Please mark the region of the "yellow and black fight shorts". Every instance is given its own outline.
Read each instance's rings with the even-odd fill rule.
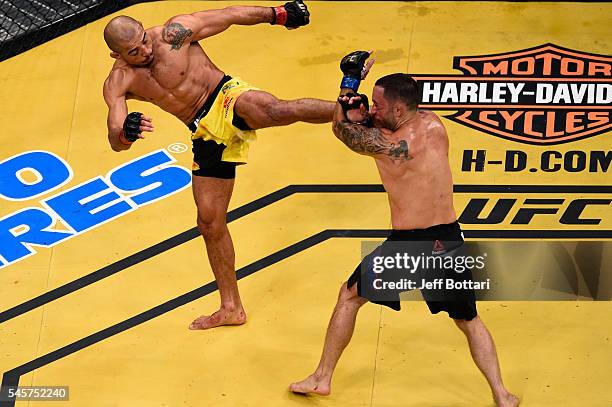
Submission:
[[[258,89],[238,79],[225,75],[196,114],[194,120],[187,125],[191,131],[194,157],[192,169],[192,175],[228,179],[235,178],[235,166],[247,163],[249,143],[257,138],[254,130],[249,128],[245,121],[234,112],[234,106],[237,99],[244,92]]]

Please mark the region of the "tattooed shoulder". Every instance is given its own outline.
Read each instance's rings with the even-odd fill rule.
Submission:
[[[186,28],[179,23],[170,23],[164,27],[162,33],[162,37],[165,41],[171,45],[171,50],[177,50],[181,48],[185,40],[193,34],[192,30]]]
[[[392,143],[392,146],[389,150],[389,156],[390,156],[395,159],[401,159],[408,160],[412,158],[413,157],[409,156],[409,152],[408,143],[404,140],[399,140],[399,142],[397,146],[396,145]]]
[[[352,150],[361,154],[370,155],[385,155],[394,160],[406,161],[412,158],[409,154],[409,149],[408,144],[405,140],[401,140],[397,143],[390,141],[378,128],[370,128],[363,125],[343,121],[336,124],[334,128],[336,136],[346,145]]]

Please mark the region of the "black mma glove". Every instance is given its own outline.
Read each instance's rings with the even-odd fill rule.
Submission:
[[[284,4],[284,5],[272,8],[274,15],[272,24],[282,25],[289,29],[291,28],[295,28],[309,24],[309,18],[310,14],[302,0],[294,0]]]
[[[340,87],[343,88],[349,88],[356,92],[358,90],[362,75],[365,63],[371,53],[364,51],[354,51],[343,58],[340,64],[340,68],[344,75]]]
[[[364,105],[366,111],[369,111],[369,103],[367,95],[350,92],[348,94],[342,95],[338,97],[338,101],[342,108],[345,116],[349,110],[360,109],[361,105]],[[353,100],[353,102],[349,102],[351,98],[355,97],[360,97],[360,100]],[[348,97],[348,100],[344,100],[343,97]]]
[[[141,124],[142,113],[138,112],[133,112],[127,115],[124,121],[123,128],[123,136],[127,141],[131,143],[139,139],[141,132],[140,128]]]

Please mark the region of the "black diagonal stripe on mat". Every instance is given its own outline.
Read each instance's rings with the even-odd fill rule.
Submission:
[[[74,342],[59,349],[5,372],[3,376],[2,386],[17,386],[21,376],[110,337],[148,321],[213,292],[218,289],[214,281],[175,298],[119,323]],[[237,278],[241,279],[316,245],[333,237],[350,238],[384,238],[389,234],[389,230],[325,230],[252,263],[242,268],[237,271]],[[533,239],[549,237],[554,238],[563,238],[572,237],[575,235],[558,236],[559,231],[539,230],[524,230],[504,231],[512,233],[501,233],[496,230],[489,231],[465,230],[464,233],[467,238],[495,238],[504,237]],[[14,400],[0,403],[0,407],[14,407]],[[600,231],[607,238],[612,237],[612,230]],[[593,232],[591,231],[565,231],[569,232]],[[549,236],[550,232],[554,232],[554,235]]]
[[[44,366],[103,340],[141,324],[218,290],[216,282],[212,281],[203,286],[186,293],[135,316],[79,340],[24,364],[4,373],[1,387],[18,386],[20,376]],[[389,234],[389,230],[325,230],[276,252],[237,270],[237,278],[241,279],[329,239],[333,237],[354,238],[384,238]],[[0,401],[0,407],[14,407],[15,400]]]
[[[6,310],[0,313],[0,324],[18,316],[85,287],[174,248],[195,238],[200,236],[199,231],[194,227],[118,261],[31,299]],[[290,185],[255,200],[229,212],[226,219],[228,223],[257,211],[265,207],[297,193],[357,193],[384,192],[382,185],[374,184],[321,185]]]
[[[103,279],[191,240],[200,235],[197,228],[192,228],[89,274],[4,311],[0,313],[0,324]],[[240,218],[297,193],[377,193],[384,192],[383,186],[379,184],[308,184],[304,185],[292,185],[285,187],[228,212],[227,217],[228,223]],[[612,193],[612,186],[572,185],[454,185],[454,193]],[[565,236],[569,238],[607,238],[609,231],[547,231],[540,231],[548,237],[553,238],[561,238]],[[511,234],[523,232],[497,231],[482,231],[486,235],[473,237],[514,238]],[[502,236],[508,232],[509,236]],[[498,233],[490,236],[489,233]]]

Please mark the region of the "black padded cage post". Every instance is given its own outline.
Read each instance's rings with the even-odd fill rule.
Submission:
[[[98,19],[135,4],[155,0],[0,0],[0,61],[5,60]]]

